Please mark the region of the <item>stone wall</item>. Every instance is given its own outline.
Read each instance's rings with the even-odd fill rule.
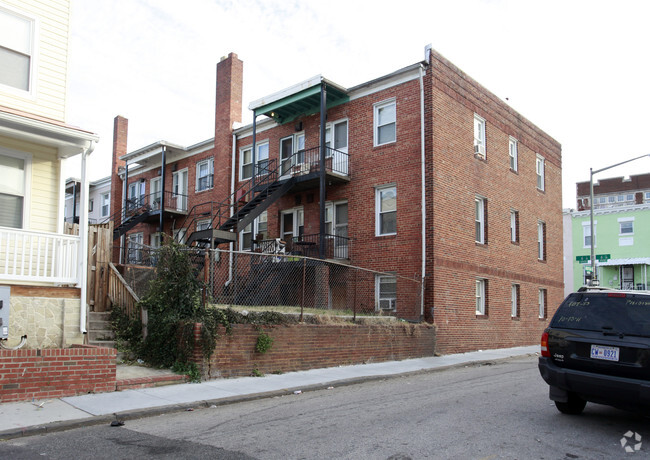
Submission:
[[[79,289],[73,288],[56,288],[11,286],[10,296],[9,337],[6,345],[11,347],[17,345],[23,335],[27,335],[26,349],[65,347],[74,344],[83,344],[84,338],[79,328],[80,316],[80,308]]]

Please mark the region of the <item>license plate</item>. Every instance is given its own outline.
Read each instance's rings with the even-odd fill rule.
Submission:
[[[615,361],[619,361],[619,347],[611,347],[596,345],[591,345],[591,358],[604,360]]]

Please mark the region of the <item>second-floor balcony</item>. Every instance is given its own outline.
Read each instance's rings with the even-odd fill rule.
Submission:
[[[300,255],[308,257],[318,258],[321,239],[319,234],[309,234],[294,237],[286,241],[279,239],[268,239],[253,243],[253,251],[269,254],[281,254]],[[324,234],[323,238],[325,249],[324,255],[326,259],[349,259],[349,253],[351,241],[349,237],[338,235]]]

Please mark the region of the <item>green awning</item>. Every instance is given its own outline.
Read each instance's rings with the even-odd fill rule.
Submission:
[[[326,107],[330,108],[349,101],[349,97],[345,89],[323,79],[319,77],[302,84],[296,85],[292,91],[292,88],[265,99],[271,101],[264,104],[264,99],[251,104],[250,108],[254,110],[257,115],[265,115],[273,119],[280,124],[285,124],[295,120],[301,117],[311,115],[320,111],[320,98],[321,86],[325,84],[326,92]]]

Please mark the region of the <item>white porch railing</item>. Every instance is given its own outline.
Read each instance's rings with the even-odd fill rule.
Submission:
[[[78,268],[78,254],[81,238],[77,236],[0,227],[0,281],[20,281],[43,282],[57,284],[76,284],[81,280]]]

